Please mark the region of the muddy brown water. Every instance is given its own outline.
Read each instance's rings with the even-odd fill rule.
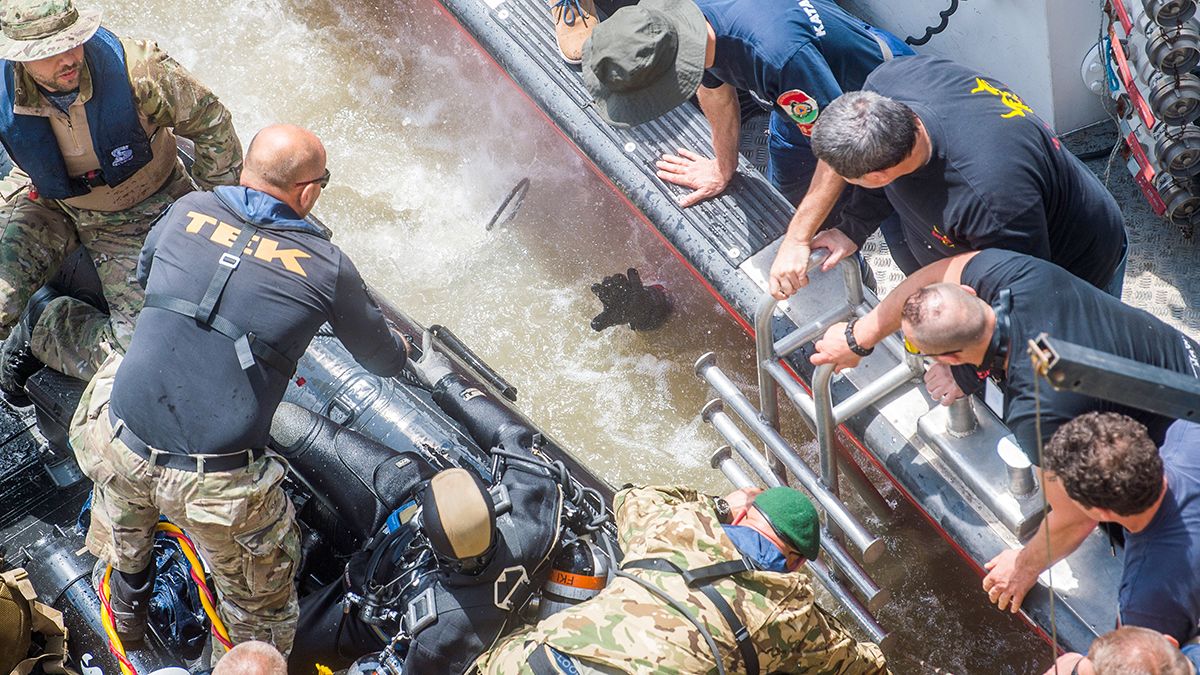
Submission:
[[[710,395],[691,370],[696,357],[709,350],[754,401],[753,342],[644,223],[604,183],[528,101],[431,1],[365,2],[255,0],[221,1],[125,0],[105,5],[106,25],[125,36],[153,39],[215,91],[232,111],[243,143],[267,123],[285,121],[310,127],[327,145],[332,181],[316,209],[375,289],[420,321],[449,326],[519,389],[522,409],[609,482],[688,484],[715,494],[729,487],[707,460],[722,441],[697,415]],[[908,504],[886,489],[896,511],[892,522],[875,524],[888,540],[892,553],[872,571],[895,597],[878,619],[900,637],[891,660],[894,672],[1039,673],[1049,661],[1049,648],[1020,622],[987,607],[976,575]],[[587,324],[600,309],[589,285],[630,266],[670,289],[676,308],[673,318],[659,331],[642,334],[619,328],[596,334]],[[514,222],[488,233],[485,223],[516,182],[529,177],[529,193]],[[796,444],[812,448],[808,432],[793,420],[786,430]]]

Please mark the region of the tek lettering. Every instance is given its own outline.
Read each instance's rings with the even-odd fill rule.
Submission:
[[[278,260],[286,270],[307,277],[300,263],[300,259],[309,258],[310,254],[299,249],[281,249],[277,240],[255,234],[242,254],[249,254],[268,263]],[[190,210],[187,215],[190,219],[185,228],[186,233],[205,235],[213,242],[230,249],[240,234],[241,230],[211,216]]]

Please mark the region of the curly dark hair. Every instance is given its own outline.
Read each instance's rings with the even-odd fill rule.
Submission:
[[[1092,412],[1082,415],[1061,426],[1042,450],[1043,469],[1055,473],[1070,497],[1086,507],[1107,509],[1124,517],[1144,512],[1158,500],[1163,490],[1163,464],[1157,448],[1149,436],[1145,426],[1124,414]]]

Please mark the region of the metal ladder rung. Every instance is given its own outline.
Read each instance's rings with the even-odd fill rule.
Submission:
[[[696,371],[718,394],[767,446],[773,456],[782,462],[825,511],[834,528],[842,532],[862,553],[864,561],[871,563],[878,559],[886,547],[883,541],[868,531],[843,503],[799,457],[780,433],[768,424],[762,415],[720,368],[715,365],[715,355],[707,353],[696,362]]]
[[[866,605],[837,579],[831,569],[822,559],[808,560],[807,565],[813,575],[840,604],[844,606],[854,620],[868,635],[871,641],[878,643],[884,649],[890,648],[891,636],[874,617],[873,612],[890,600],[890,594],[880,589],[823,527],[821,548],[847,578],[851,580],[867,598]],[[710,464],[721,471],[735,488],[740,489],[755,486],[754,482],[733,459],[731,449],[726,445],[714,452]],[[849,571],[840,567],[849,560]],[[868,590],[863,590],[859,583],[865,584]]]

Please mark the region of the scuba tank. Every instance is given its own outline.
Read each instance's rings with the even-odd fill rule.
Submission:
[[[549,576],[544,585],[537,613],[537,620],[542,620],[562,610],[594,597],[606,587],[610,569],[609,558],[593,544],[582,539],[577,539],[564,546],[554,560]]]

